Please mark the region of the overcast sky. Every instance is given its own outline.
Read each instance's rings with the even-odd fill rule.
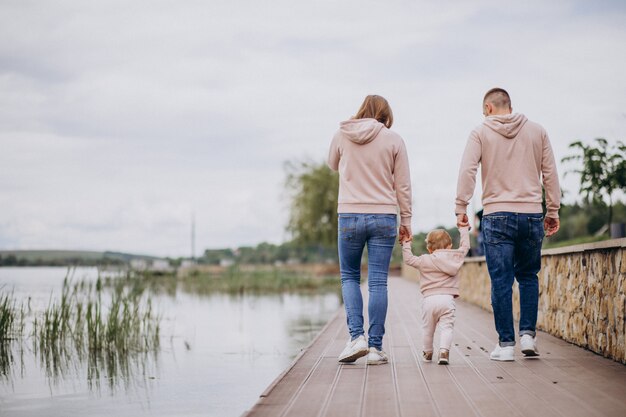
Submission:
[[[481,102],[484,92],[495,85],[508,89],[515,109],[547,128],[558,160],[569,153],[567,145],[574,140],[590,141],[597,137],[626,141],[626,3],[622,1],[331,1],[126,1],[87,2],[78,0],[46,2],[0,0],[0,249],[90,249],[177,256],[190,255],[190,227],[192,212],[196,218],[196,250],[285,241],[289,202],[284,190],[284,161],[323,160],[338,123],[355,113],[366,94],[381,94],[389,100],[395,115],[394,129],[405,139],[409,153],[413,186],[413,231],[452,225],[458,164],[470,130],[482,121]],[[578,179],[570,175],[562,183],[569,201],[576,199]]]

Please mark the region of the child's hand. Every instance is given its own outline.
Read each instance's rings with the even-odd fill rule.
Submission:
[[[409,236],[404,237],[401,242],[402,243],[408,243],[412,242],[413,238],[413,237],[409,235]]]

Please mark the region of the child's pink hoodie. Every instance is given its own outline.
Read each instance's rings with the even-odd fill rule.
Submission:
[[[416,256],[412,254],[410,242],[403,242],[403,258],[405,263],[418,269],[421,273],[420,284],[421,291],[424,296],[428,296],[438,294],[449,294],[455,297],[459,297],[459,279],[457,275],[459,270],[463,264],[470,247],[469,238],[469,227],[459,228],[460,234],[460,245],[458,249],[440,249],[436,250],[431,254]]]
[[[335,135],[331,143],[328,159],[328,165],[331,169],[340,173],[340,180],[338,200],[338,213],[360,213],[397,214],[399,208],[402,225],[411,226],[411,185],[408,158],[404,142],[398,134],[390,130],[375,119],[366,118],[364,119],[353,119],[341,122],[339,131]]]

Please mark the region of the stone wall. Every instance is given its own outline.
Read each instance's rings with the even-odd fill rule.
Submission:
[[[539,274],[540,294],[537,328],[609,358],[626,364],[625,334],[626,330],[625,316],[626,304],[626,238],[542,251],[542,268]],[[491,311],[490,292],[490,281],[484,257],[467,259],[460,272],[461,299]],[[516,282],[514,289],[514,319],[519,320],[519,295]],[[413,279],[419,279],[417,271],[410,267],[403,266],[403,276]]]

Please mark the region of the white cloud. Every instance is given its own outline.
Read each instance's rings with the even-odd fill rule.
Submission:
[[[54,3],[2,2],[0,13],[0,248],[76,248],[122,250],[168,255],[188,255],[191,212],[196,212],[198,249],[285,240],[286,207],[282,162],[309,157],[322,160],[339,121],[353,114],[366,94],[377,93],[388,97],[397,119],[394,127],[405,139],[410,153],[415,205],[413,227],[419,230],[453,222],[452,211],[458,162],[469,131],[481,121],[480,101],[485,90],[499,84],[512,93],[514,108],[547,127],[558,159],[568,153],[567,146],[573,139],[626,138],[626,73],[624,7],[620,2],[595,2],[593,8],[583,1],[533,2],[503,6],[501,2],[424,1],[360,2],[179,2],[157,1],[89,3],[68,0]],[[577,179],[568,176],[564,187],[575,195]]]

